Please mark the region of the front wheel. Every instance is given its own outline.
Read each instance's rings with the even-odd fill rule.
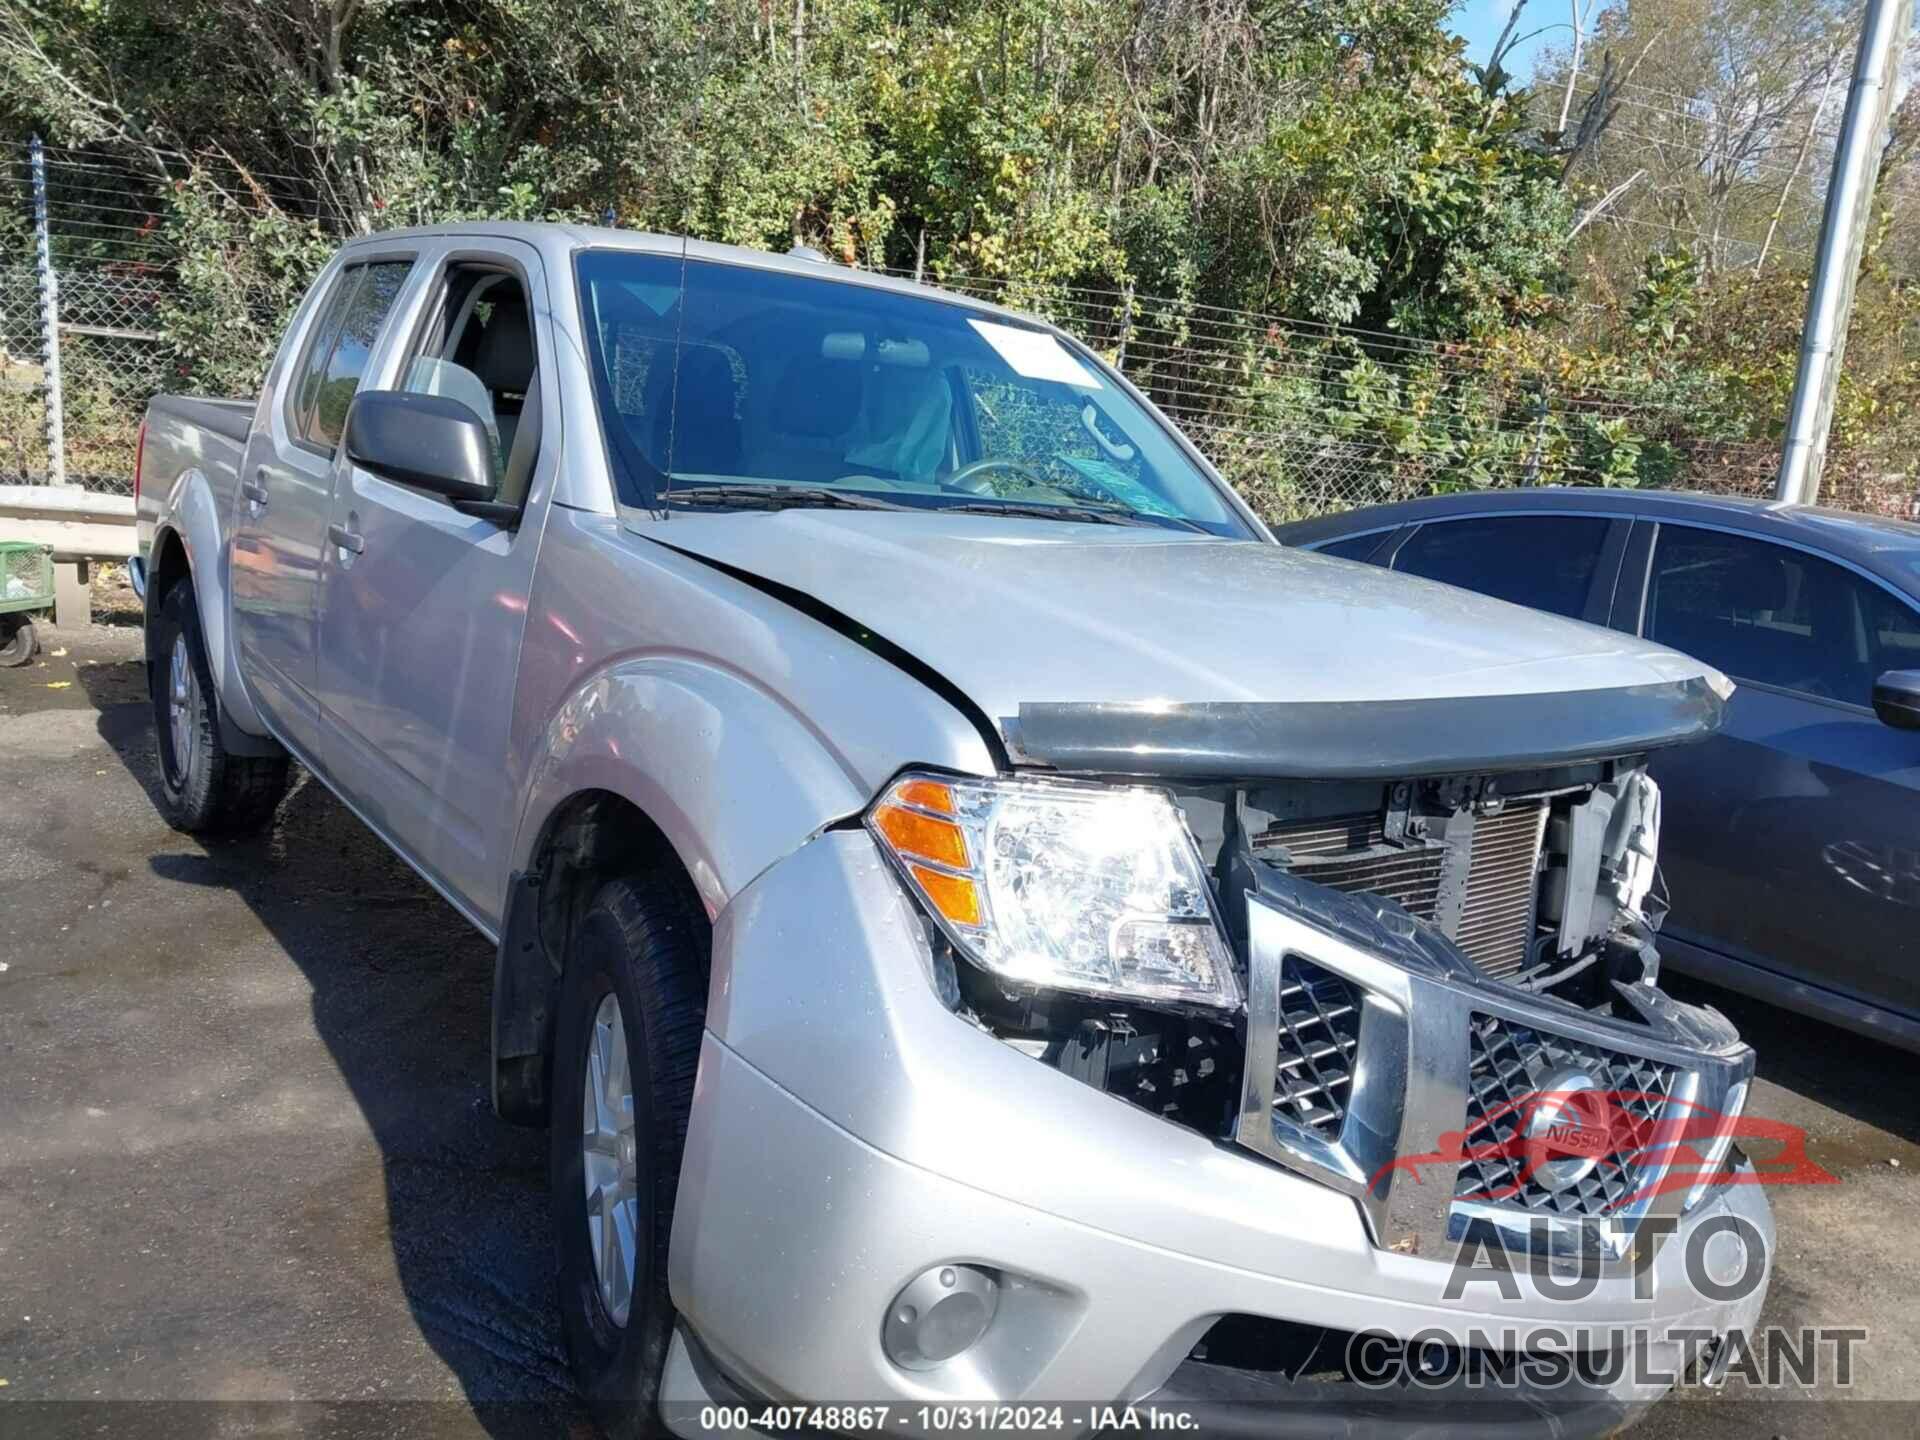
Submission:
[[[550,1168],[562,1321],[577,1380],[594,1418],[616,1438],[658,1433],[658,1391],[675,1317],[667,1286],[668,1243],[703,1026],[709,938],[706,918],[684,876],[662,873],[613,880],[602,886],[575,930],[562,977],[553,1056]]]
[[[149,644],[162,813],[173,827],[194,834],[241,831],[259,826],[271,817],[286,787],[288,764],[286,758],[237,756],[228,752],[220,737],[217,700],[190,585],[180,582],[165,595],[150,629]]]

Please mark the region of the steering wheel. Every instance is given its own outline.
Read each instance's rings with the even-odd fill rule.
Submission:
[[[1008,457],[992,456],[971,462],[956,470],[944,483],[945,488],[975,495],[990,496],[994,493],[982,477],[993,471],[1002,470],[1014,473],[1030,485],[1037,488],[1049,488],[1046,479],[1022,461]]]

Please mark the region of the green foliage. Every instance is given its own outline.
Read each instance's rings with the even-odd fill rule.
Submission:
[[[775,249],[808,242],[849,264],[911,268],[1055,316],[1116,357],[1276,517],[1343,501],[1500,483],[1662,484],[1684,479],[1700,446],[1759,446],[1773,437],[1791,379],[1805,276],[1777,264],[1754,277],[1678,249],[1574,271],[1569,236],[1593,186],[1565,183],[1545,100],[1470,68],[1443,26],[1448,0],[1211,0],[1207,5],[1138,5],[1109,0],[613,0],[589,6],[518,0],[267,7],[210,0],[25,1],[0,16],[0,124],[124,155],[152,183],[101,203],[157,216],[178,280],[165,322],[181,387],[244,392],[263,371],[285,318],[341,233],[482,216],[602,221]],[[1920,448],[1920,295],[1869,265],[1836,421],[1835,448],[1908,470]],[[1228,312],[1284,317],[1262,330]]]
[[[1700,268],[1695,257],[1685,249],[1655,251],[1648,256],[1644,275],[1629,304],[1629,333],[1662,348],[1679,348],[1689,343],[1691,330],[1699,315]]]
[[[315,223],[298,221],[277,208],[262,211],[245,207],[201,184],[182,182],[173,198],[168,225],[178,251],[177,283],[162,313],[174,358],[178,389],[219,394],[243,394],[257,388],[280,337],[306,289],[334,249],[334,241]]]

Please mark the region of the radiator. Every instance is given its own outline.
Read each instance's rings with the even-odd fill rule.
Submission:
[[[1303,878],[1348,893],[1367,893],[1393,900],[1414,915],[1438,923],[1484,974],[1506,979],[1523,968],[1534,929],[1538,867],[1548,810],[1546,800],[1511,801],[1497,813],[1472,817],[1471,838],[1464,845],[1467,854],[1464,894],[1455,917],[1441,914],[1441,893],[1451,856],[1448,844],[1437,841],[1386,842],[1383,814],[1376,812],[1282,822],[1252,837],[1256,851],[1284,850],[1290,869]]]

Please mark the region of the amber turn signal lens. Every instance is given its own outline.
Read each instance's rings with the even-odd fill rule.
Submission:
[[[951,787],[941,782],[924,779],[911,779],[903,782],[895,789],[893,797],[896,802],[947,815],[954,814],[954,805]]]
[[[927,898],[950,923],[977,928],[982,919],[979,895],[974,882],[967,877],[952,875],[915,864],[909,864],[909,870]]]
[[[968,869],[966,840],[958,826],[951,822],[886,804],[874,813],[874,823],[897,851],[956,869]]]

